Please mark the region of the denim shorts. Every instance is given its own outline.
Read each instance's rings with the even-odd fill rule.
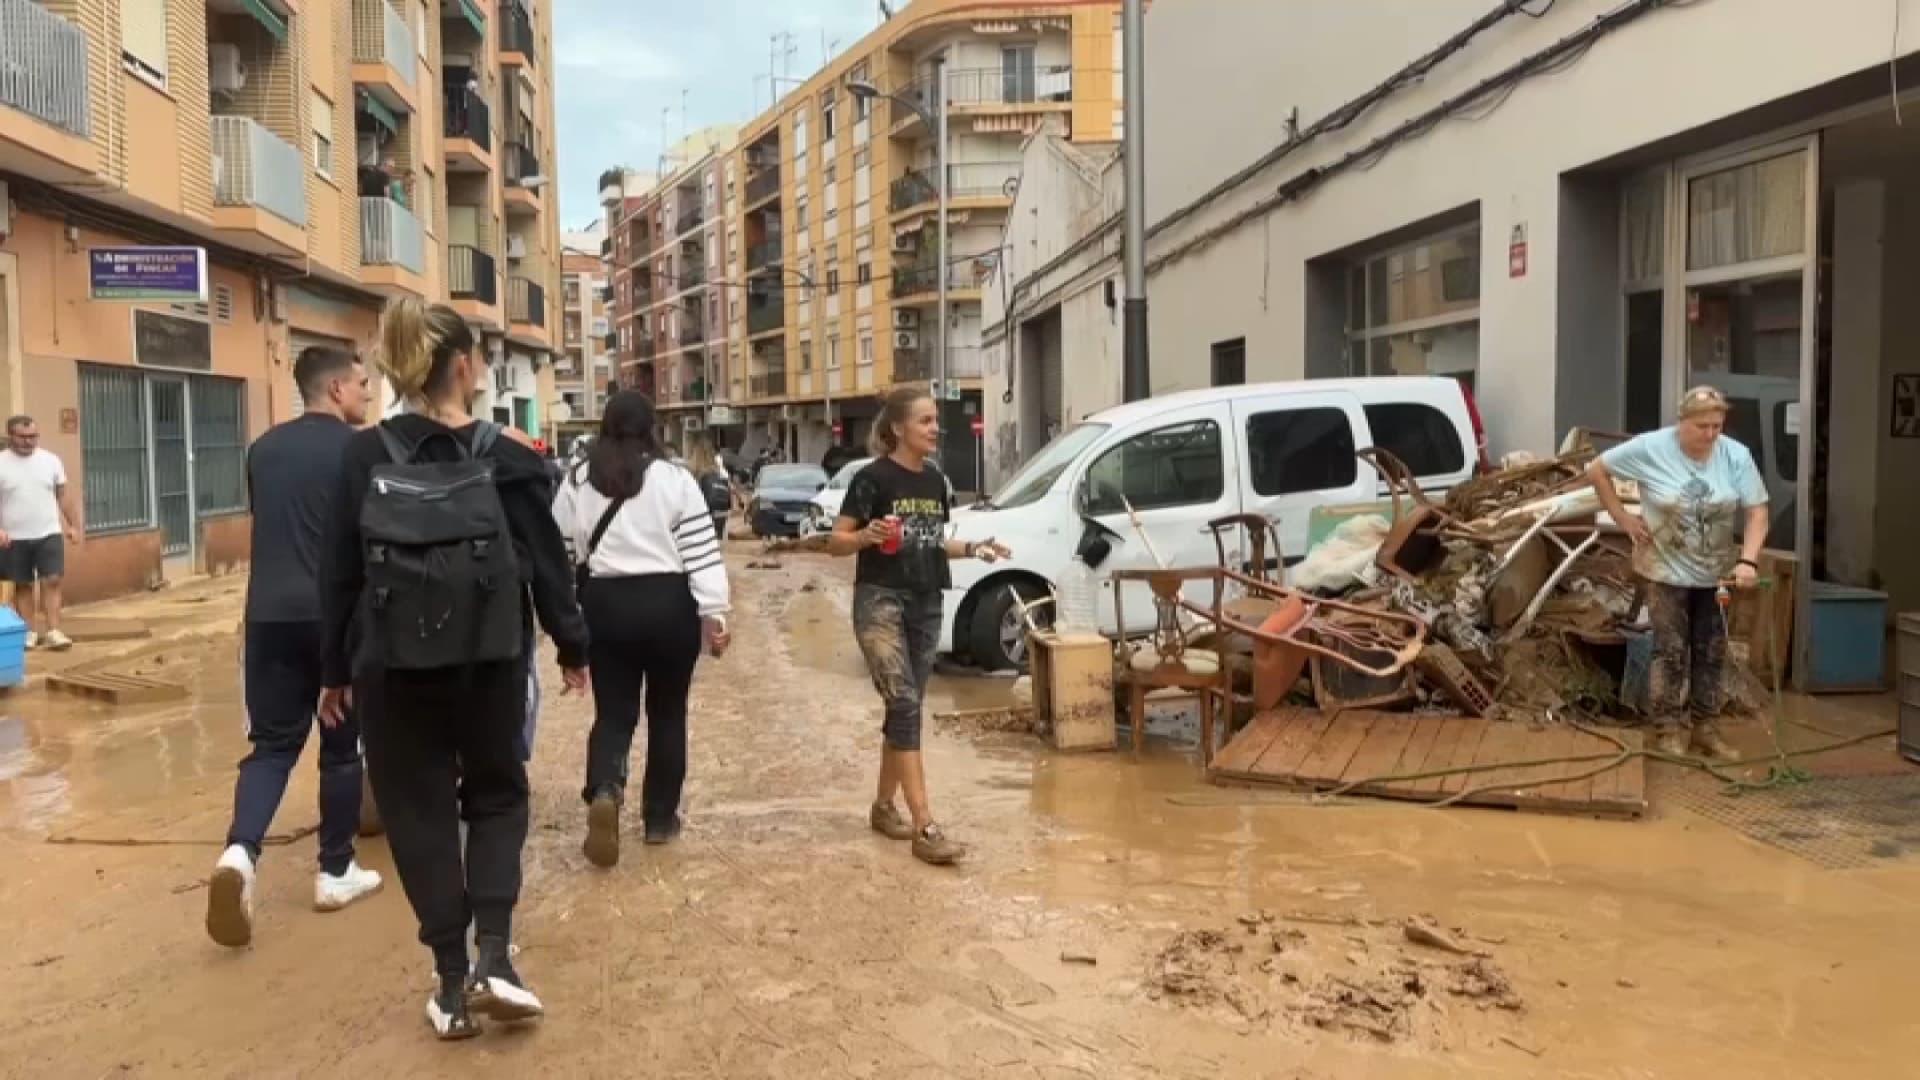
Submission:
[[[916,751],[920,749],[923,701],[939,639],[942,616],[942,595],[937,592],[915,592],[859,583],[855,588],[852,615],[855,634],[885,708],[882,731],[887,746],[895,750]]]

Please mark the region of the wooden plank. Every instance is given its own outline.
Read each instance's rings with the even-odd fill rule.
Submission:
[[[1434,767],[1462,768],[1480,763],[1478,751],[1493,723],[1488,721],[1470,719],[1463,725],[1460,736],[1454,747],[1450,762],[1444,762]],[[1457,773],[1439,778],[1437,793],[1444,796],[1457,793],[1471,784],[1478,784],[1485,775],[1480,773]]]
[[[1449,767],[1456,749],[1464,733],[1473,725],[1484,723],[1470,718],[1455,716],[1444,721],[1435,737],[1431,742],[1426,756],[1413,771],[1428,772]],[[1425,799],[1440,792],[1443,780],[1437,777],[1429,777],[1412,783],[1405,789],[1408,795]]]
[[[1289,780],[1293,777],[1299,764],[1311,752],[1319,739],[1332,723],[1333,717],[1316,710],[1305,710],[1297,721],[1271,745],[1255,765],[1255,770],[1261,777]]]
[[[1536,741],[1524,724],[1510,721],[1490,722],[1472,761],[1477,765],[1495,765],[1524,760],[1532,756],[1530,749]],[[1457,790],[1494,787],[1516,781],[1520,769],[1502,768],[1463,776]],[[1487,790],[1473,796],[1468,801],[1478,804],[1512,806],[1516,798],[1512,792],[1503,790]]]
[[[1416,716],[1411,733],[1398,759],[1390,770],[1395,775],[1416,773],[1422,770],[1438,736],[1449,718],[1442,716]],[[1417,785],[1419,781],[1395,781],[1380,790],[1403,796]]]
[[[1542,809],[1581,808],[1591,804],[1594,778],[1541,784],[1534,790],[1534,800]],[[1556,739],[1547,746],[1548,756],[1577,756],[1599,752],[1600,741],[1569,727],[1556,730]],[[1604,762],[1565,765],[1532,770],[1537,777],[1557,772],[1564,775],[1588,771]]]
[[[1625,770],[1625,766],[1593,778],[1589,794],[1589,802],[1604,803],[1613,801],[1621,789],[1622,775]],[[1589,746],[1595,748],[1593,752],[1616,751],[1615,747],[1605,739],[1589,735],[1585,737]],[[1616,731],[1612,733],[1623,738],[1635,734],[1630,732]],[[1635,745],[1629,740],[1628,746]]]
[[[1375,718],[1384,714],[1368,710],[1342,710],[1336,717],[1313,751],[1299,765],[1295,773],[1302,782],[1317,785],[1332,785],[1340,782],[1349,765],[1368,736]]]
[[[1216,774],[1250,775],[1255,763],[1279,735],[1298,719],[1299,709],[1290,706],[1260,714],[1227,745],[1213,760],[1212,769]]]
[[[1411,714],[1376,713],[1367,737],[1340,778],[1342,783],[1389,776],[1398,772],[1397,766],[1403,750],[1419,725],[1418,719]],[[1392,786],[1389,782],[1384,784],[1366,784],[1357,791]]]
[[[1647,809],[1646,788],[1646,758],[1636,757],[1608,775],[1610,782],[1603,792],[1596,782],[1593,799],[1595,806],[1609,813],[1625,813],[1631,816],[1640,816]],[[1617,732],[1629,748],[1638,750],[1644,747],[1645,736],[1641,731]]]

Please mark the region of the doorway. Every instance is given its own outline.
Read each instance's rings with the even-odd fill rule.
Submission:
[[[185,378],[170,376],[150,376],[148,380],[154,444],[153,470],[156,508],[161,534],[163,558],[169,561],[180,560],[185,564],[178,572],[183,573],[191,569],[194,538],[194,508],[190,444],[190,423],[187,388]],[[168,578],[176,577],[176,568],[169,566]]]

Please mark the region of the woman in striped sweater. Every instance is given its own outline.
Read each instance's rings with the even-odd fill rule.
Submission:
[[[657,440],[655,410],[647,396],[629,389],[611,397],[587,460],[573,467],[555,498],[554,515],[578,565],[581,600],[590,632],[596,719],[589,737],[585,798],[589,807],[585,854],[596,866],[613,867],[619,859],[619,819],[625,791],[631,745],[644,697],[648,731],[641,811],[647,844],[669,844],[680,832],[679,804],[686,768],[687,702],[694,669],[703,647],[718,658],[728,646],[729,589],[726,572],[706,500],[691,473],[665,459]]]

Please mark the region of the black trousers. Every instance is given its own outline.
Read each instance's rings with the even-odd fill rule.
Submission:
[[[583,606],[590,633],[590,660],[596,718],[590,734],[584,798],[590,800],[603,789],[624,795],[631,747],[644,696],[647,725],[646,761],[642,786],[642,813],[647,822],[668,823],[678,811],[686,771],[687,701],[693,673],[702,647],[701,619],[684,574],[592,578],[583,590]]]
[[[464,974],[468,967],[466,935],[470,924],[480,936],[510,937],[512,914],[521,886],[521,858],[529,823],[529,788],[522,750],[527,684],[526,666],[517,659],[446,670],[369,672],[355,680],[355,702],[363,723],[368,772],[401,883],[420,925],[419,939],[433,951],[438,972]],[[468,826],[464,856],[460,845],[459,822]]]
[[[256,861],[260,858],[262,843],[284,796],[289,777],[315,724],[315,707],[320,689],[322,627],[318,622],[248,623],[244,630],[243,695],[251,752],[240,762],[234,795],[234,811],[226,843],[245,846]],[[320,730],[319,769],[319,865],[325,873],[340,875],[351,865],[359,820],[362,777],[359,723],[352,713],[345,724]]]
[[[1649,712],[1659,730],[1712,732],[1724,707],[1727,641],[1726,616],[1718,606],[1715,588],[1691,588],[1647,582],[1645,594],[1653,633],[1652,659],[1649,675]]]

